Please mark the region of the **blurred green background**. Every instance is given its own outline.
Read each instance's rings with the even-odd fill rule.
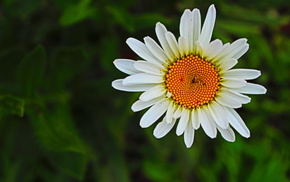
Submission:
[[[96,182],[190,182],[195,181],[208,182],[227,181],[231,182],[290,181],[289,160],[290,146],[289,142],[290,120],[290,7],[289,0],[239,0],[235,1],[221,0],[214,2],[205,0],[173,0],[149,1],[119,0],[1,0],[0,6],[0,182]],[[246,139],[237,134],[235,143],[226,142],[220,135],[214,140],[207,137],[201,129],[197,131],[193,147],[188,149],[184,146],[183,137],[178,137],[171,131],[166,137],[159,140],[152,135],[154,127],[143,129],[139,128],[139,120],[144,112],[133,113],[130,108],[132,104],[138,97],[140,93],[128,93],[115,90],[110,86],[112,81],[126,76],[113,67],[113,60],[119,58],[138,59],[125,43],[127,37],[134,37],[140,40],[149,35],[155,39],[155,23],[159,21],[166,25],[169,30],[178,35],[180,17],[184,9],[200,8],[203,20],[208,7],[213,2],[217,9],[217,19],[213,39],[218,38],[225,42],[231,42],[235,39],[245,37],[249,40],[250,50],[240,60],[237,67],[259,69],[263,75],[254,82],[264,85],[268,90],[266,95],[251,96],[252,102],[237,110],[251,131],[251,137]]]

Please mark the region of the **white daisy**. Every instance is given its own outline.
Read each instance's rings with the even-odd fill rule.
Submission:
[[[215,138],[218,130],[224,139],[231,142],[235,141],[235,135],[232,127],[244,137],[249,138],[250,132],[244,122],[234,109],[239,108],[244,104],[250,103],[251,98],[243,94],[262,94],[266,93],[266,89],[260,85],[246,82],[260,76],[260,71],[251,69],[230,69],[237,64],[239,58],[248,50],[249,46],[245,38],[239,39],[232,43],[223,44],[221,40],[217,39],[210,42],[214,26],[216,15],[216,11],[214,5],[210,5],[203,25],[201,29],[201,15],[198,9],[191,10],[186,9],[181,17],[180,26],[180,36],[177,41],[175,36],[165,28],[164,24],[156,23],[156,34],[160,44],[159,46],[151,37],[145,37],[143,43],[133,38],[128,38],[126,42],[133,51],[143,59],[136,61],[128,59],[118,59],[114,61],[115,66],[121,71],[129,75],[123,79],[118,79],[112,82],[112,86],[116,89],[131,92],[143,92],[138,99],[131,107],[134,112],[149,108],[141,119],[140,124],[142,128],[148,127],[160,119],[153,133],[156,138],[164,137],[177,123],[176,132],[178,136],[184,134],[184,139],[185,145],[189,148],[193,144],[194,138],[194,132],[201,126],[207,135],[212,138]]]

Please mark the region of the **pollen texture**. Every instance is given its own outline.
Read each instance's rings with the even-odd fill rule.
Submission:
[[[189,55],[178,60],[169,66],[165,78],[165,82],[167,90],[172,94],[172,97],[176,104],[178,104],[188,108],[196,108],[208,103],[213,100],[217,93],[220,87],[220,78],[217,70],[214,65],[206,60],[202,59],[197,56]]]

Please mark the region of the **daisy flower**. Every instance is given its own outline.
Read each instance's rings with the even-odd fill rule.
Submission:
[[[266,90],[263,86],[246,81],[254,79],[261,75],[260,71],[251,69],[232,69],[237,63],[239,58],[248,51],[249,45],[246,38],[239,39],[232,43],[223,44],[221,40],[218,39],[211,41],[212,34],[216,17],[216,11],[214,5],[210,5],[203,26],[201,26],[201,17],[199,9],[190,10],[186,9],[181,17],[179,31],[180,29],[180,35],[178,39],[161,23],[157,23],[155,30],[160,45],[150,37],[144,37],[144,43],[133,38],[128,38],[126,42],[133,51],[144,60],[117,59],[113,62],[117,69],[129,75],[123,79],[118,79],[112,82],[112,86],[118,90],[130,92],[143,92],[138,99],[131,107],[134,112],[149,108],[140,120],[140,127],[146,128],[152,125],[158,120],[160,121],[155,128],[153,134],[156,138],[160,138],[164,136],[176,125],[176,134],[179,136],[183,134],[185,144],[188,148],[192,146],[194,139],[194,132],[201,126],[206,134],[211,138],[215,138],[218,130],[224,139],[231,142],[235,141],[235,134],[233,128],[244,137],[250,137],[250,132],[242,119],[234,109],[239,108],[244,104],[250,103],[251,98],[243,94],[265,94]]]

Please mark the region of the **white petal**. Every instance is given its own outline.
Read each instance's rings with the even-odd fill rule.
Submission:
[[[222,89],[222,90],[216,98],[215,98],[218,103],[224,106],[232,108],[237,108],[241,107],[241,104],[246,104],[250,102],[251,100],[251,98],[249,97],[234,91],[235,90]]]
[[[202,54],[202,57],[206,58],[207,60],[211,60],[213,58],[223,49],[223,45],[221,40],[217,39],[213,41],[207,46]]]
[[[169,106],[168,105],[168,109],[166,113],[166,114],[165,118],[166,116],[166,121],[167,123],[171,123],[173,119],[173,115],[175,111],[177,108],[175,104],[173,103],[175,102],[171,102]]]
[[[180,54],[177,41],[175,37],[171,32],[167,32],[165,35],[165,36],[170,47],[176,58],[180,57]]]
[[[215,98],[216,101],[220,104],[227,107],[234,108],[240,108],[242,106],[240,102],[233,98],[236,96],[231,92],[225,89],[221,91]]]
[[[185,38],[184,39],[186,40],[186,44],[189,50],[192,50],[193,48],[194,43],[193,40],[193,16],[192,12],[188,9],[186,9],[181,17],[180,24],[180,36]]]
[[[189,52],[189,51],[186,40],[184,37],[179,37],[178,42],[179,47],[179,51],[182,56],[184,56],[190,53]]]
[[[242,50],[242,52],[247,48],[248,44],[247,43],[246,44],[247,40],[248,39],[243,38],[239,39],[234,42],[227,47],[222,50],[224,51],[221,51],[221,52],[217,57],[219,60],[231,58],[237,58],[236,55],[240,53]]]
[[[132,111],[136,112],[139,111],[140,111],[149,107],[162,100],[163,99],[165,98],[161,96],[161,97],[156,98],[146,102],[144,102],[140,100],[138,100],[134,103],[133,104],[131,107]]]
[[[139,99],[144,102],[148,101],[161,96],[165,94],[166,90],[163,85],[156,85],[156,86],[149,89],[140,95]]]
[[[249,130],[242,119],[235,110],[230,108],[226,108],[225,110],[229,119],[230,124],[244,137],[249,138],[250,136],[250,132]]]
[[[233,95],[234,93],[234,99],[235,99],[240,102],[240,103],[245,104],[249,103],[251,100],[251,98],[238,92],[237,92],[233,89],[234,90],[229,89],[229,90]]]
[[[199,120],[203,129],[208,136],[212,138],[215,138],[217,133],[216,126],[216,125],[207,108],[207,106],[203,106],[202,108],[198,109],[198,114]]]
[[[118,90],[130,92],[140,92],[145,91],[155,86],[157,85],[155,84],[138,84],[127,86],[123,85],[123,83],[122,83],[124,79],[117,79],[112,82],[112,87]]]
[[[180,136],[185,131],[187,124],[189,120],[190,113],[189,110],[185,109],[183,109],[182,114],[180,118],[179,122],[177,126],[176,132],[177,136]]]
[[[234,142],[235,140],[235,134],[234,132],[230,127],[226,129],[222,129],[221,127],[217,126],[217,127],[221,134],[224,139],[230,142]]]
[[[233,58],[238,59],[242,56],[247,52],[249,48],[249,44],[246,44],[243,48],[239,50],[236,54],[232,56]]]
[[[142,58],[148,61],[159,66],[160,67],[162,67],[162,65],[157,59],[149,50],[145,44],[138,40],[133,38],[128,38],[126,42],[133,51]]]
[[[165,63],[168,59],[166,55],[159,45],[150,37],[145,37],[144,40],[147,47],[154,56],[159,59],[159,61],[163,62]]]
[[[182,112],[182,110],[183,110],[181,106],[178,106],[178,107],[175,111],[173,115],[173,118],[177,119],[181,116]]]
[[[195,46],[195,42],[199,39],[201,28],[201,17],[199,9],[196,9],[196,8],[192,11],[193,17],[193,46]]]
[[[164,50],[164,51],[169,59],[172,60],[174,59],[174,53],[173,53],[165,36],[165,34],[167,31],[166,27],[162,24],[158,22],[156,25],[155,29],[157,37],[161,45]]]
[[[200,123],[198,117],[198,110],[197,109],[193,109],[191,113],[191,119],[192,127],[196,130],[200,127]]]
[[[158,123],[153,132],[153,135],[157,138],[161,138],[165,136],[173,127],[174,125],[176,120],[172,121],[174,122],[168,123],[164,120],[166,119],[164,117],[163,121]]]
[[[261,74],[262,73],[258,70],[250,69],[233,69],[229,70],[223,74],[223,77],[226,78],[232,78],[243,79],[247,80],[254,79],[260,76]]]
[[[123,80],[123,85],[127,86],[137,84],[147,84],[158,83],[162,83],[163,81],[163,80],[162,76],[153,75],[145,73],[139,73],[137,74],[131,75],[127,77]]]
[[[258,84],[248,83],[247,82],[246,86],[242,87],[243,88],[238,88],[234,89],[235,91],[240,92],[246,94],[265,94],[267,91],[267,89],[261,85]]]
[[[133,74],[140,72],[141,71],[136,70],[134,66],[135,61],[134,60],[126,59],[117,59],[113,62],[116,68],[125,73],[130,75]]]
[[[170,102],[169,103],[168,99],[164,99],[152,106],[142,117],[140,121],[140,125],[142,128],[146,128],[148,127],[158,120],[166,111]]]
[[[149,62],[145,61],[135,61],[134,66],[136,70],[151,74],[156,75],[162,75],[164,74],[161,68],[159,68],[155,65]]]
[[[227,59],[221,59],[224,61],[220,61],[221,72],[224,72],[230,69],[235,66],[238,62],[237,59],[231,58]]]
[[[198,41],[195,42],[196,49],[195,47],[196,51],[195,49],[197,55],[201,55],[202,54],[204,50],[204,46],[202,42]]]
[[[222,85],[227,87],[230,88],[240,88],[245,86],[247,82],[245,80],[236,78],[224,78],[224,76],[221,82]]]
[[[184,132],[184,141],[187,148],[190,148],[192,146],[194,139],[194,131],[195,131],[194,129],[189,122],[188,123]]]
[[[214,27],[216,16],[216,11],[214,5],[211,5],[208,10],[205,20],[204,24],[203,25],[199,39],[199,41],[203,43],[204,46],[207,46],[209,43],[212,36],[212,34]]]
[[[209,104],[208,105],[209,111],[210,111],[214,120],[216,121],[217,125],[224,129],[227,129],[229,126],[228,120],[225,114],[225,112],[222,106],[220,106],[217,102],[213,101]]]

